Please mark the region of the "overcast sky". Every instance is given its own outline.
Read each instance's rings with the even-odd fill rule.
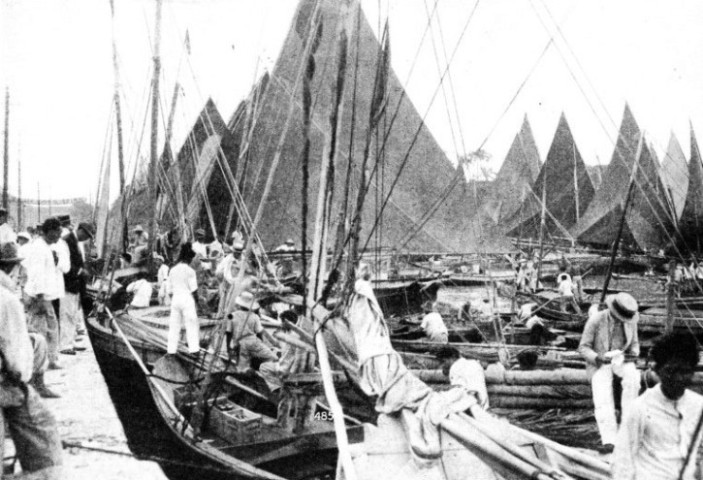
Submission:
[[[688,121],[703,129],[703,2],[644,0],[481,0],[475,8],[474,0],[439,0],[431,31],[421,40],[435,0],[364,0],[362,4],[372,26],[377,30],[380,19],[390,18],[392,65],[422,116],[428,111],[427,124],[451,159],[482,146],[493,156],[487,168],[497,171],[525,114],[529,116],[543,160],[546,155],[561,112],[565,111],[586,164],[607,163],[626,100],[661,157],[673,129],[689,156]],[[16,193],[16,161],[21,158],[24,196],[35,196],[40,183],[43,197],[87,196],[95,192],[100,161],[111,116],[113,85],[109,0],[0,0],[0,86],[11,88],[10,117],[11,193]],[[164,0],[162,106],[168,107],[176,78],[184,85],[177,109],[174,145],[177,149],[208,96],[212,97],[226,120],[263,70],[272,67],[287,32],[297,3],[293,0]],[[143,125],[151,63],[151,39],[155,6],[154,0],[116,0],[116,35],[123,88],[128,161],[133,164]],[[445,84],[432,101],[441,71],[458,44]],[[190,38],[190,56],[183,49],[186,29]],[[143,148],[147,153],[148,132],[144,133]]]

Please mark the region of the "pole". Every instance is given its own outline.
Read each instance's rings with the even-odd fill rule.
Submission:
[[[635,162],[631,175],[628,191],[624,202],[622,214],[616,238],[613,244],[610,261],[606,276],[600,301],[600,304],[604,302],[612,275],[615,261],[621,238],[626,218],[627,211],[631,198],[635,181],[635,177],[638,166],[643,144],[644,132],[640,138],[638,145]]]
[[[544,231],[546,220],[546,185],[547,171],[548,170],[544,169],[545,174],[543,178],[542,190],[541,208],[540,232],[539,241],[539,260],[537,270],[537,282],[536,289],[539,283],[541,276],[543,255],[544,251]]]
[[[5,106],[5,119],[4,142],[4,148],[3,187],[2,200],[3,208],[8,209],[8,192],[9,170],[9,87],[6,87]]]
[[[669,265],[667,288],[666,306],[667,316],[665,327],[665,333],[671,333],[673,330],[674,322],[675,302],[676,290],[678,282],[676,280],[676,262],[672,260]]]
[[[574,178],[575,198],[575,213],[576,223],[578,224],[580,220],[580,209],[579,188],[577,167],[576,148],[574,142],[573,147],[573,157],[574,163],[573,174]]]
[[[150,161],[148,177],[149,179],[149,204],[152,208],[156,209],[156,170],[158,159],[158,150],[157,146],[158,138],[159,93],[159,84],[161,71],[160,44],[162,12],[162,0],[156,0],[156,14],[154,38],[154,55],[153,59],[154,69],[152,88],[151,123]],[[148,244],[148,250],[151,251],[154,244],[156,228],[156,216],[152,215],[150,220]],[[151,263],[152,257],[150,254],[149,258]]]
[[[19,154],[18,159],[17,165],[18,169],[17,190],[17,230],[23,230],[22,225],[22,212],[23,208],[21,186],[21,159]]]
[[[40,184],[41,183],[37,182],[37,223],[38,225],[41,221],[41,209],[40,190]]]

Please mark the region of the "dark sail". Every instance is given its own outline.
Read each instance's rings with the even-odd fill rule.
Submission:
[[[514,214],[527,197],[532,186],[540,171],[541,163],[539,154],[527,116],[525,116],[521,129],[516,135],[501,167],[492,185],[488,199],[482,204],[481,209],[482,214],[487,216],[498,223]]]
[[[504,250],[506,244],[498,242],[472,220],[477,209],[463,174],[453,166],[437,143],[403,89],[391,68],[387,76],[385,112],[373,134],[367,178],[372,178],[362,213],[361,246],[367,241],[372,229],[381,230],[372,244],[386,247],[395,246],[417,251],[475,251],[488,248]],[[252,217],[257,210],[279,139],[285,134],[282,157],[274,175],[271,194],[265,204],[259,231],[265,247],[271,247],[290,237],[300,245],[301,229],[300,207],[301,155],[303,145],[302,100],[302,82],[296,82],[303,55],[310,17],[315,5],[319,5],[320,22],[324,26],[315,57],[317,68],[311,82],[312,96],[312,118],[310,130],[309,198],[317,198],[320,165],[328,121],[333,105],[330,87],[336,83],[336,72],[329,66],[335,63],[335,26],[340,19],[338,2],[304,0],[300,3],[287,38],[259,102],[259,110],[248,147],[249,165],[243,187],[246,202]],[[352,196],[358,187],[359,169],[367,132],[379,54],[378,41],[362,13],[357,17],[357,2],[352,2],[350,36],[344,95],[341,108],[342,124],[335,163],[335,199],[330,218],[338,219],[343,201],[339,192],[344,192],[345,174],[351,151],[352,171]],[[285,126],[287,108],[292,100],[298,107],[287,130]],[[395,183],[380,222],[376,222],[379,208]],[[313,212],[309,212],[307,236],[311,240]],[[417,234],[409,238],[407,232],[417,229]],[[397,108],[398,113],[391,126]]]
[[[594,189],[589,175],[564,114],[562,112],[556,132],[545,162],[527,198],[510,220],[510,230],[508,235],[512,237],[537,239],[540,235],[542,200],[544,194],[546,209],[546,228],[544,233],[547,238],[569,238],[569,229],[573,227],[585,212],[594,196]]]
[[[686,158],[680,145],[674,133],[672,131],[666,153],[660,169],[663,183],[673,207],[677,219],[681,217],[686,200],[689,181],[688,167],[686,162]]]
[[[679,223],[679,227],[685,250],[691,252],[700,253],[703,249],[703,166],[700,153],[694,131],[691,125],[691,156],[688,167],[688,180],[689,178],[688,190],[684,207]]]
[[[573,230],[573,234],[582,243],[608,247],[615,240],[626,199],[634,166],[637,162],[632,198],[628,206],[622,244],[627,248],[652,249],[664,248],[671,243],[673,227],[672,215],[659,172],[659,168],[645,142],[642,142],[642,149],[638,160],[636,157],[641,135],[640,130],[628,106],[626,105],[614,153],[604,176],[603,181],[588,209],[579,223]]]

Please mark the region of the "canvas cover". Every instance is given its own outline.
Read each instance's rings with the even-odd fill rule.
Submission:
[[[379,223],[380,234],[371,241],[372,246],[404,248],[415,251],[446,251],[450,252],[507,251],[509,245],[476,221],[477,203],[461,172],[456,169],[436,142],[391,69],[388,75],[386,112],[372,138],[368,174],[379,159],[378,174],[373,176],[362,214],[361,247],[365,244],[376,221],[379,208],[395,181],[395,186]],[[248,164],[241,187],[252,218],[262,202],[262,196],[280,138],[284,135],[282,156],[273,177],[272,190],[263,208],[259,231],[266,249],[275,246],[290,237],[301,245],[302,155],[304,143],[302,109],[302,82],[295,82],[307,60],[303,57],[311,16],[318,5],[322,30],[315,56],[316,69],[311,83],[312,119],[310,128],[309,207],[306,237],[312,239],[321,161],[333,103],[332,93],[337,77],[335,31],[340,18],[340,2],[329,0],[302,0],[299,5],[281,52],[257,103],[257,111],[248,145]],[[367,132],[379,49],[379,43],[362,12],[357,16],[357,2],[352,1],[350,10],[353,18],[349,37],[344,95],[340,114],[342,127],[338,134],[338,148],[334,168],[334,199],[330,218],[334,221],[339,217],[349,158],[353,161],[352,195],[356,192]],[[287,130],[285,125],[289,105],[292,100],[296,107]],[[418,233],[408,239],[408,232],[417,228]],[[425,218],[431,210],[436,210],[425,223]]]
[[[594,189],[585,164],[577,147],[565,115],[562,112],[557,129],[545,162],[541,169],[529,195],[511,218],[506,223],[509,227],[508,235],[512,237],[536,239],[540,237],[542,210],[542,199],[545,198],[546,212],[545,238],[570,238],[569,229],[573,227],[584,213],[594,196]]]

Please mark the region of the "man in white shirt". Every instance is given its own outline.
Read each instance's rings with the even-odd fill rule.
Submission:
[[[151,283],[144,278],[141,278],[132,282],[127,286],[126,291],[133,294],[133,297],[130,306],[136,308],[145,308],[150,306],[151,296],[152,298],[153,287]]]
[[[574,297],[574,287],[571,276],[566,271],[566,267],[562,266],[561,271],[557,278],[558,290],[560,297],[560,306],[562,312],[567,312],[567,305],[571,305],[576,313],[580,314],[582,313],[580,307]]]
[[[160,255],[156,253],[153,253],[154,262],[157,268],[157,282],[156,287],[158,290],[158,300],[160,305],[170,305],[170,298],[167,292],[167,283],[169,272],[169,267],[164,262],[164,258]]]
[[[650,353],[655,363],[655,371],[660,380],[659,384],[649,389],[636,399],[625,415],[617,437],[612,466],[612,477],[619,480],[694,480],[695,476],[697,452],[701,442],[701,432],[696,430],[703,411],[703,396],[689,390],[699,358],[697,340],[689,333],[668,333],[656,342]]]
[[[49,352],[49,369],[59,369],[58,358],[59,349],[58,322],[52,301],[60,298],[64,293],[63,275],[59,269],[59,254],[50,247],[60,239],[61,231],[60,222],[54,217],[49,217],[43,222],[41,235],[30,244],[24,252],[26,255],[23,264],[27,271],[27,282],[25,286],[26,303],[29,329],[43,334],[47,341]]]
[[[16,236],[14,231],[12,227],[7,223],[8,217],[8,213],[6,209],[0,207],[0,244],[10,242],[16,242]]]
[[[421,325],[422,328],[429,341],[448,344],[448,331],[440,314],[436,310],[436,308],[433,302],[426,302],[423,307],[426,314],[423,318]]]

